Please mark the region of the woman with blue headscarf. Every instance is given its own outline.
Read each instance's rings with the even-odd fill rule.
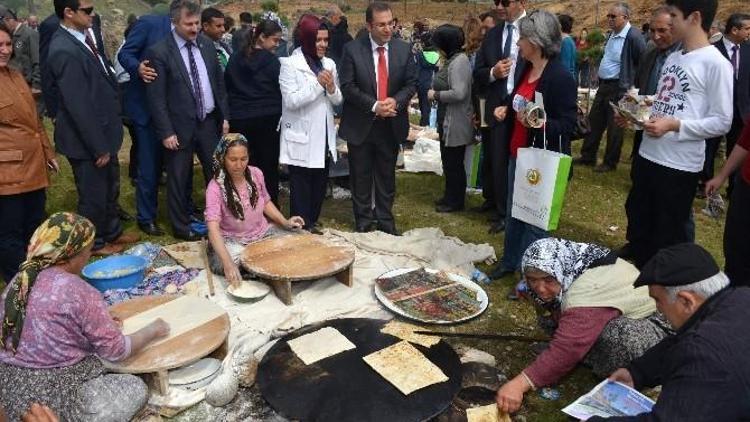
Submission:
[[[518,375],[500,388],[497,394],[497,404],[504,412],[516,412],[526,391],[547,386],[555,383],[582,362],[591,367],[595,374],[603,378],[619,367],[625,367],[671,332],[668,324],[656,311],[656,306],[646,287],[632,288],[639,272],[633,265],[619,258],[609,249],[595,244],[579,243],[557,238],[546,238],[533,242],[523,255],[521,268],[529,294],[537,307],[541,326],[554,334],[548,347]]]

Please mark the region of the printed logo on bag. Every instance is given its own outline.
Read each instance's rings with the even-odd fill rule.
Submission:
[[[534,186],[540,183],[542,178],[541,173],[538,169],[536,169],[532,168],[528,170],[527,169],[526,178],[530,185]]]

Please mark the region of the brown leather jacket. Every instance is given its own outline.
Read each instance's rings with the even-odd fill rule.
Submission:
[[[47,187],[49,183],[47,161],[55,157],[45,130],[38,117],[35,103],[28,85],[22,74],[7,67],[2,67],[0,71],[0,117],[0,195],[9,195],[29,192]]]

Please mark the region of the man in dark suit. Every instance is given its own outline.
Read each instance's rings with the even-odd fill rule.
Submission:
[[[400,40],[393,40],[393,14],[388,3],[374,2],[369,5],[366,11],[366,19],[369,36],[360,38],[345,45],[340,65],[340,79],[344,102],[339,134],[347,142],[352,196],[356,230],[360,232],[370,231],[375,226],[383,232],[397,234],[392,208],[395,195],[395,169],[399,145],[406,139],[409,130],[408,105],[416,90],[416,66],[408,44]],[[373,183],[374,187],[374,211],[373,206]]]
[[[121,121],[117,85],[113,73],[94,42],[88,30],[92,24],[93,7],[90,0],[54,0],[55,12],[61,23],[61,27],[53,36],[49,44],[48,57],[49,74],[57,97],[56,103],[57,107],[54,137],[57,151],[67,157],[72,167],[78,194],[78,213],[90,219],[96,227],[96,237],[93,248],[94,254],[102,255],[122,251],[122,244],[137,240],[134,236],[124,235],[118,214],[117,199],[119,195],[119,166],[117,155],[121,145],[123,132]]]
[[[490,128],[489,138],[482,141],[486,142],[484,159],[489,160],[487,177],[483,179],[483,190],[488,190],[482,210],[490,210],[494,213],[489,233],[497,233],[504,230],[506,216],[511,211],[507,209],[508,162],[510,151],[510,132],[513,126],[506,121],[498,122],[493,116],[495,108],[508,103],[510,95],[522,76],[526,63],[518,54],[517,42],[519,38],[518,21],[526,15],[525,8],[526,0],[517,1],[495,0],[497,8],[505,11],[508,20],[498,22],[495,27],[489,30],[477,54],[473,79],[479,95],[485,99],[485,120]]]
[[[39,27],[39,64],[41,75],[41,81],[43,98],[47,116],[54,120],[57,112],[58,93],[55,90],[55,85],[49,73],[49,69],[47,65],[48,52],[50,44],[54,35],[60,28],[60,18],[54,13],[42,22]],[[101,18],[97,13],[91,16],[92,22],[91,26],[85,30],[93,37],[94,46],[96,46],[103,61],[111,70],[112,64],[105,51],[103,39],[101,31]]]
[[[125,42],[118,55],[119,62],[130,75],[130,81],[124,93],[123,105],[126,113],[133,123],[135,138],[139,140],[136,145],[137,155],[136,202],[136,217],[139,228],[147,234],[159,236],[165,234],[157,224],[158,192],[159,180],[162,168],[163,146],[153,131],[146,93],[146,86],[155,79],[156,75],[149,62],[145,58],[148,48],[170,36],[172,27],[169,15],[146,15],[139,18],[128,33]],[[169,9],[176,7],[182,0],[173,0]]]
[[[206,184],[212,179],[212,156],[220,135],[227,132],[229,125],[225,119],[228,109],[223,73],[212,42],[204,36],[199,36],[201,7],[189,1],[183,1],[170,12],[174,28],[172,34],[150,48],[146,56],[158,76],[146,88],[156,137],[166,149],[166,159],[168,176],[167,191],[169,214],[175,237],[187,240],[196,240],[201,236],[190,229],[191,218],[188,198],[193,157],[196,152],[202,166]]]
[[[750,42],[750,14],[735,13],[728,18],[723,37],[713,44],[732,65],[734,69],[735,80],[734,89],[734,114],[731,129],[725,136],[726,142],[726,157],[728,158],[744,127],[745,121],[750,118]],[[703,183],[713,178],[715,158],[722,138],[713,138],[706,141],[706,158],[703,172],[701,176],[701,184],[698,189],[699,194],[703,192]],[[728,194],[732,190],[734,183],[733,176],[729,180]]]

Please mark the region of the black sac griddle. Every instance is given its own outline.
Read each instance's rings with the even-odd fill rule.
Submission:
[[[406,396],[364,362],[363,357],[400,341],[397,337],[379,332],[387,321],[373,319],[353,318],[332,320],[302,328],[283,337],[266,353],[259,366],[257,380],[262,396],[281,415],[291,420],[331,422],[380,422],[423,421],[438,415],[448,407],[461,386],[461,365],[458,355],[444,340],[430,348],[412,344],[449,377],[448,381],[432,385],[416,391]],[[346,351],[306,366],[288,346],[287,341],[327,326],[333,327],[355,344],[356,349]]]

